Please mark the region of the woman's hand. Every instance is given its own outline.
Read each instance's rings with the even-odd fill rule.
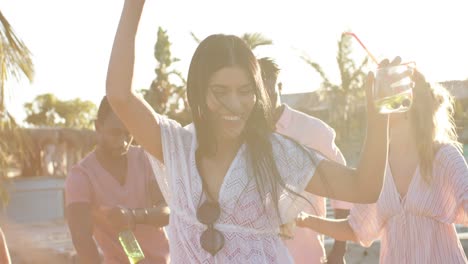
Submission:
[[[297,227],[306,228],[311,228],[308,225],[308,221],[310,217],[314,217],[313,216],[306,213],[302,211],[296,219],[296,225]]]
[[[334,238],[335,240],[344,241],[350,240],[351,241],[356,241],[356,238],[354,232],[349,224],[348,219],[332,219],[322,218],[314,215],[310,215],[303,212],[302,211],[296,219],[296,225],[299,227],[312,229],[318,233]]]

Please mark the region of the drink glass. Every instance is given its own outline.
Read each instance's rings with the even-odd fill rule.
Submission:
[[[343,34],[353,36],[369,56],[378,65],[374,82],[373,99],[378,112],[382,114],[399,113],[404,112],[409,110],[411,106],[413,98],[412,93],[412,89],[414,85],[412,77],[415,67],[415,62],[404,63],[397,65],[380,66],[378,61],[355,34],[351,32],[344,32]]]
[[[376,71],[376,76],[374,82],[374,86],[373,95],[374,103],[379,113],[385,114],[394,113],[401,113],[409,110],[411,106],[413,96],[412,91],[413,85],[412,74],[416,64],[413,62],[408,63],[378,67]]]

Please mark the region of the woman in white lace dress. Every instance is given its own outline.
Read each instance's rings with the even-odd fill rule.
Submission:
[[[126,0],[116,35],[109,66],[107,80],[107,97],[114,110],[137,140],[147,151],[157,175],[159,185],[171,210],[170,223],[168,229],[171,259],[175,263],[291,263],[292,259],[279,235],[281,224],[292,222],[307,202],[301,197],[306,191],[318,195],[356,203],[371,203],[376,201],[380,193],[387,156],[387,140],[388,116],[377,114],[369,98],[368,125],[367,137],[360,164],[357,169],[351,169],[325,159],[319,154],[273,132],[273,126],[270,120],[270,109],[255,56],[239,37],[224,35],[213,35],[201,42],[192,59],[187,80],[187,91],[196,133],[184,129],[177,122],[157,114],[131,90],[133,72],[136,32],[145,0]],[[373,77],[370,73],[367,82],[366,92],[370,95]]]

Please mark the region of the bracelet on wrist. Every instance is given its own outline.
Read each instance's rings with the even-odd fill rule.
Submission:
[[[148,218],[148,210],[145,208],[139,208],[137,209],[132,209],[132,213],[134,217],[135,221],[135,223],[140,224],[145,224]]]
[[[121,207],[120,210],[122,214],[130,217],[129,222],[130,220],[129,224],[132,229],[135,227],[136,221],[135,215],[132,209]]]

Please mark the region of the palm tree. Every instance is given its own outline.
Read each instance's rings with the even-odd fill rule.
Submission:
[[[362,104],[365,93],[362,87],[365,77],[364,69],[368,62],[367,56],[359,65],[351,58],[352,50],[352,41],[349,35],[343,34],[338,42],[338,50],[336,59],[340,74],[341,80],[341,84],[336,84],[332,83],[320,65],[314,61],[307,55],[302,55],[301,58],[319,74],[322,79],[320,94],[321,100],[326,100],[329,106],[329,121],[331,125],[337,129],[338,136],[346,139],[350,136],[349,131],[352,123],[362,123],[361,120],[356,120],[357,106]]]
[[[154,56],[157,62],[157,65],[155,69],[155,78],[148,89],[141,90],[145,99],[153,108],[156,112],[161,114],[166,115],[184,125],[191,122],[191,117],[186,96],[186,81],[182,73],[175,69],[173,64],[178,62],[180,60],[173,56],[171,50],[171,44],[167,31],[160,27],[158,27],[157,40],[154,49]]]
[[[28,80],[32,81],[34,73],[34,68],[31,57],[31,53],[24,43],[17,37],[8,21],[0,10],[0,65],[1,69],[0,82],[0,113],[4,113],[6,111],[5,106],[5,99],[6,91],[5,82],[11,77],[18,79],[25,76]]]
[[[260,46],[271,45],[273,44],[273,41],[265,36],[261,33],[256,32],[254,33],[244,33],[240,38],[244,40],[249,47],[253,50],[258,47]],[[193,39],[199,44],[202,40],[198,37],[192,32],[190,33]]]
[[[31,57],[31,53],[24,43],[18,38],[10,24],[0,10],[0,136],[2,139],[0,142],[0,180],[7,175],[7,166],[13,159],[12,157],[26,158],[27,150],[27,140],[12,116],[6,108],[6,99],[7,91],[6,82],[12,77],[18,80],[25,77],[31,82],[34,74],[34,68]],[[5,194],[0,187],[0,196],[4,197]]]

